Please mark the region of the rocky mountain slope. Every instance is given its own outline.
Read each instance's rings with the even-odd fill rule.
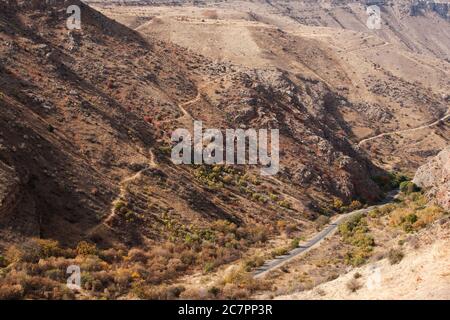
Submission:
[[[96,1],[94,8],[80,1],[43,1],[1,0],[0,11],[0,267],[10,272],[0,277],[1,296],[34,298],[49,297],[60,298],[63,294],[53,292],[52,285],[65,283],[65,264],[80,264],[92,279],[85,282],[86,297],[155,297],[154,287],[196,272],[209,273],[258,249],[273,249],[280,242],[310,237],[331,216],[383,198],[383,187],[396,177],[386,173],[391,170],[409,172],[449,143],[449,126],[445,121],[422,131],[396,135],[396,131],[422,126],[444,116],[448,109],[449,70],[446,27],[434,29],[432,21],[447,24],[441,13],[423,7],[407,20],[412,27],[419,20],[431,28],[430,44],[411,34],[394,41],[392,28],[384,36],[328,23],[310,23],[305,12],[313,12],[307,2],[279,1],[221,1],[168,5],[163,0],[148,6],[126,6]],[[280,173],[263,178],[255,166],[180,166],[170,162],[171,134],[177,128],[192,129],[194,119],[203,121],[203,128],[280,129]],[[66,30],[67,6],[76,4],[82,10],[82,30]],[[354,2],[342,2],[342,6],[318,7],[329,16],[329,9],[347,12]],[[363,139],[385,132],[393,134],[360,146]],[[50,284],[34,291],[28,282]],[[234,297],[236,292],[226,293],[221,297]]]
[[[267,70],[280,70],[293,77],[300,76],[322,84],[343,99],[340,104],[324,112],[316,105],[309,111],[324,117],[331,111],[348,124],[346,135],[355,143],[382,133],[392,133],[378,139],[365,141],[360,146],[376,164],[390,170],[403,170],[411,174],[431,155],[435,155],[448,144],[449,136],[448,119],[427,128],[408,131],[432,123],[444,117],[449,108],[450,70],[448,47],[450,48],[449,21],[427,6],[419,10],[421,14],[411,14],[411,2],[383,2],[381,12],[382,24],[380,30],[371,30],[366,26],[367,17],[365,5],[354,1],[329,2],[289,1],[216,1],[193,3],[187,2],[176,5],[103,6],[95,3],[103,13],[137,30],[144,36],[150,36],[172,42],[217,61],[230,62],[243,67]]]
[[[212,61],[173,44],[142,35],[109,19],[81,3],[83,18],[83,31],[67,31],[65,27],[65,2],[47,4],[15,1],[2,5],[0,24],[1,50],[0,68],[2,75],[0,82],[2,113],[1,140],[2,214],[0,218],[4,242],[9,242],[21,235],[54,238],[69,244],[87,238],[105,244],[113,240],[135,245],[163,239],[170,236],[162,231],[167,219],[203,226],[220,217],[241,224],[274,222],[283,219],[308,226],[318,212],[329,213],[333,194],[347,201],[358,198],[364,201],[374,201],[381,193],[370,177],[382,174],[346,137],[347,127],[338,114],[308,111],[319,108],[326,110],[345,102],[342,98],[318,81],[294,76],[281,70],[255,70]],[[167,154],[172,130],[178,127],[190,127],[192,118],[204,121],[204,127],[232,127],[279,128],[281,132],[281,173],[273,178],[257,178],[255,168],[241,168],[230,173],[220,171],[215,178],[209,174],[207,169],[172,165]],[[183,114],[184,108],[191,116]]]

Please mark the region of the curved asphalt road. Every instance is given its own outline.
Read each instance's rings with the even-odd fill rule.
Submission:
[[[261,267],[257,268],[254,274],[254,278],[262,278],[270,272],[278,268],[302,254],[307,252],[313,248],[329,235],[336,231],[338,226],[344,222],[349,218],[359,213],[366,214],[371,211],[378,207],[381,207],[391,202],[398,194],[400,190],[393,190],[387,194],[386,198],[381,204],[358,210],[351,212],[340,217],[304,244],[294,249],[287,254],[268,261],[263,265]]]

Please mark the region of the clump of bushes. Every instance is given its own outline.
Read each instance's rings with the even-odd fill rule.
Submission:
[[[141,282],[134,285],[132,290],[135,295],[141,299],[150,300],[171,300],[178,299],[182,293],[186,290],[183,286],[168,285],[154,286],[148,286]]]
[[[221,188],[225,185],[229,185],[234,183],[237,184],[242,175],[241,173],[230,166],[218,165],[200,165],[195,169],[194,174],[195,178],[200,182],[206,185],[211,188]]]
[[[386,192],[394,189],[399,188],[401,183],[406,181],[410,181],[410,180],[406,175],[399,173],[394,172],[392,173],[388,173],[387,175],[379,176],[372,177],[372,179],[382,190]]]
[[[57,257],[61,256],[72,257],[73,255],[73,251],[69,249],[64,249],[60,248],[59,243],[53,240],[35,239],[31,239],[19,245],[13,245],[8,248],[3,259],[3,263],[9,264],[10,263],[37,263],[41,259],[45,259],[51,257]]]
[[[290,249],[292,250],[298,248],[301,240],[300,238],[296,238],[292,240],[290,245]]]
[[[357,210],[363,207],[362,203],[358,200],[354,200],[350,203],[349,208],[352,211]]]
[[[363,204],[358,200],[353,200],[347,205],[346,206],[342,200],[338,198],[334,198],[333,201],[333,209],[338,212],[342,213],[354,211],[359,209],[363,207]]]
[[[240,267],[234,266],[227,270],[227,271],[221,280],[218,281],[215,286],[215,297],[222,299],[244,299],[248,298],[251,294],[257,290],[261,290],[268,289],[269,283],[264,281],[256,280],[253,277],[251,273],[245,271],[245,267]]]
[[[425,227],[443,216],[445,212],[443,209],[436,205],[428,204],[425,196],[419,192],[415,192],[408,195],[404,200],[402,204],[391,207],[390,218],[390,224],[395,227],[400,227],[406,232],[413,232]]]
[[[261,266],[265,263],[265,261],[264,257],[257,255],[259,256],[254,256],[245,260],[244,259],[243,266],[244,264],[244,269],[246,272],[250,272],[252,270]]]
[[[289,248],[285,247],[279,247],[281,248],[274,249],[271,253],[272,258],[274,258],[285,255],[289,253]]]
[[[345,259],[347,263],[356,266],[362,265],[367,259],[370,255],[373,250],[375,243],[374,238],[370,235],[368,226],[366,218],[361,214],[357,214],[344,223],[339,226],[339,232],[342,237],[344,242],[353,246],[354,246],[354,249],[347,253]]]
[[[97,253],[97,249],[95,244],[89,243],[85,241],[80,241],[82,242],[79,242],[76,248],[76,253],[83,256],[96,255]]]
[[[19,284],[4,284],[0,286],[0,300],[18,300],[22,299],[24,294],[24,290],[22,286]]]
[[[411,194],[412,193],[420,191],[420,188],[412,182],[410,181],[404,181],[400,183],[399,187],[401,192],[402,192],[407,195]]]
[[[275,231],[262,225],[238,226],[230,221],[218,220],[206,227],[195,227],[191,225],[178,226],[175,220],[170,218],[167,213],[163,218],[167,227],[173,234],[171,239],[146,249],[140,248],[120,248],[103,250],[92,243],[82,241],[74,248],[61,248],[57,241],[37,239],[18,245],[9,246],[0,257],[0,299],[32,299],[36,298],[53,299],[75,298],[78,292],[69,290],[66,286],[68,265],[78,265],[81,270],[81,285],[84,291],[90,298],[107,299],[114,299],[125,296],[133,296],[151,298],[177,298],[185,293],[182,289],[162,285],[191,271],[213,271],[219,266],[236,260],[242,257],[242,253],[251,245],[260,245],[268,239],[269,233]],[[242,282],[236,281],[226,286],[218,287],[220,291],[214,290],[214,297],[229,297],[245,293],[246,298],[252,289],[238,287]],[[243,272],[264,263],[263,257],[257,257],[249,262]],[[249,288],[253,285],[249,282]]]
[[[344,205],[343,201],[342,200],[338,198],[334,198],[333,201],[333,208],[338,211],[342,211],[341,210]]]

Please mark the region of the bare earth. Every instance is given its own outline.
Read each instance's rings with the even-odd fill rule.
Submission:
[[[385,299],[389,300],[396,299],[439,299],[446,300],[450,299],[450,237],[449,220],[446,224],[434,226],[423,231],[420,236],[421,247],[417,249],[409,247],[405,257],[400,263],[393,265],[386,259],[357,268],[335,280],[322,284],[311,290],[284,296],[279,296],[275,299]],[[347,287],[347,283],[353,279],[356,272],[362,276],[358,279],[362,287],[352,294]]]

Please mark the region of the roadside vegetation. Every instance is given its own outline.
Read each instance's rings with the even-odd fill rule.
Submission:
[[[343,242],[352,246],[353,248],[345,255],[345,259],[346,263],[355,266],[359,266],[366,262],[368,258],[373,250],[375,243],[373,236],[371,235],[368,227],[366,218],[361,214],[359,214],[352,217],[348,221],[344,223],[339,226],[339,232],[342,238]]]
[[[185,289],[181,286],[174,287],[165,285],[183,275],[199,271],[206,274],[216,270],[219,266],[238,260],[250,246],[262,246],[267,241],[270,230],[260,225],[254,225],[246,227],[239,227],[232,223],[224,220],[218,220],[208,228],[183,227],[167,217],[164,218],[167,232],[172,234],[172,240],[154,245],[147,250],[131,248],[100,249],[94,244],[82,241],[74,248],[63,248],[58,242],[51,240],[33,239],[25,243],[11,246],[0,253],[0,299],[69,299],[86,297],[100,299],[116,299],[123,296],[147,299],[163,298],[176,299]],[[66,271],[69,265],[81,266],[81,292],[74,292],[66,287],[67,276]]]
[[[407,233],[411,233],[419,230],[429,225],[447,213],[440,207],[436,205],[428,203],[426,196],[420,192],[415,192],[409,193],[409,187],[403,201],[395,205],[390,213],[390,217],[389,221],[391,226],[397,228],[401,229]]]
[[[195,299],[199,298],[226,299],[248,298],[258,292],[274,290],[273,281],[255,281],[251,273],[269,259],[283,255],[296,248],[303,239],[296,232],[296,226],[289,222],[281,220],[272,226],[255,225],[239,226],[227,220],[218,220],[205,227],[201,227],[182,224],[168,214],[163,214],[161,218],[163,230],[168,236],[168,241],[153,244],[144,250],[140,248],[99,248],[95,244],[83,241],[71,248],[62,246],[57,241],[35,239],[0,250],[0,299],[71,299],[76,298],[115,299],[124,297],[146,299],[176,299],[180,298]],[[310,260],[315,269],[298,279],[304,279],[289,290],[309,289],[312,284],[334,279],[345,265],[360,266],[369,260],[377,247],[373,228],[381,228],[390,233],[401,231],[404,235],[413,233],[429,225],[447,213],[439,207],[429,203],[426,197],[411,182],[401,183],[402,195],[400,200],[373,210],[367,216],[360,214],[354,216],[340,226],[338,236],[344,246],[335,247],[340,253],[332,259],[321,256]],[[178,283],[180,277],[199,272],[205,276],[212,275],[222,266],[233,262],[234,266],[202,291]],[[249,256],[242,255],[251,247],[266,248],[269,237],[275,234],[284,234],[292,242]],[[69,290],[66,286],[67,277],[66,270],[69,265],[79,265],[81,270],[81,288],[80,292]],[[384,256],[393,264],[399,263],[406,253],[397,245],[386,249]],[[236,179],[236,173],[217,168],[208,179],[222,182],[224,176],[232,175],[232,182]],[[319,216],[314,225],[320,230],[328,221],[328,216]],[[116,202],[115,210],[128,212],[126,202]],[[351,291],[358,291],[358,283],[355,279],[347,288]],[[268,196],[269,201],[278,201],[278,198]],[[287,268],[279,274],[289,273]]]

